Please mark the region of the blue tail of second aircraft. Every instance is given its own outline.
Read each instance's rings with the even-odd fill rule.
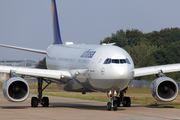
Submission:
[[[53,25],[54,41],[53,45],[54,44],[63,44],[61,39],[59,25],[57,11],[56,4],[55,0],[52,0],[52,11]]]

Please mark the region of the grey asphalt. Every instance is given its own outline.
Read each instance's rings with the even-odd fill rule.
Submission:
[[[118,119],[127,120],[150,120],[152,119],[157,120],[180,119],[180,109],[170,108],[161,108],[146,106],[136,105],[132,105],[132,107],[119,107],[117,111],[107,111],[106,108],[106,102],[100,102],[87,100],[83,100],[71,98],[55,97],[49,96],[50,102],[50,107],[46,108],[41,107],[35,108],[30,107],[31,99],[32,95],[30,95],[28,99],[25,102],[17,103],[8,102],[3,96],[2,92],[0,92],[0,120],[12,120],[10,119],[17,120],[26,120],[30,119],[35,120],[120,120]]]

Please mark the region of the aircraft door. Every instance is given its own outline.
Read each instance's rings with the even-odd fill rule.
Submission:
[[[96,53],[93,57],[90,63],[90,65],[88,75],[89,79],[93,79],[94,77],[92,76],[95,76],[96,71],[95,73],[96,69],[99,59],[99,57],[101,53],[100,52],[96,52]]]
[[[95,70],[95,67],[98,62],[99,57],[101,53],[100,52],[96,52],[95,56],[92,58],[91,65],[91,69],[94,70]]]

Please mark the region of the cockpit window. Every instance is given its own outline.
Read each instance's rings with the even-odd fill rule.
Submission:
[[[121,64],[126,63],[126,59],[120,59],[120,63],[123,63]]]
[[[111,59],[109,58],[107,58],[104,63],[105,64],[110,64],[111,63]]]
[[[112,59],[112,63],[120,64],[119,63],[119,59]]]
[[[107,58],[104,62],[104,64],[108,64],[112,63],[117,64],[126,64],[124,63],[130,64],[130,60],[129,62],[128,58],[124,59],[115,59]]]
[[[126,57],[126,61],[129,65],[130,63],[130,62]]]

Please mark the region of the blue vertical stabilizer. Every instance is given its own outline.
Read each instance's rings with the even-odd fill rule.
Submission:
[[[56,4],[55,0],[52,0],[52,11],[53,25],[54,41],[53,45],[54,44],[63,44],[61,39],[59,25],[57,11]]]

